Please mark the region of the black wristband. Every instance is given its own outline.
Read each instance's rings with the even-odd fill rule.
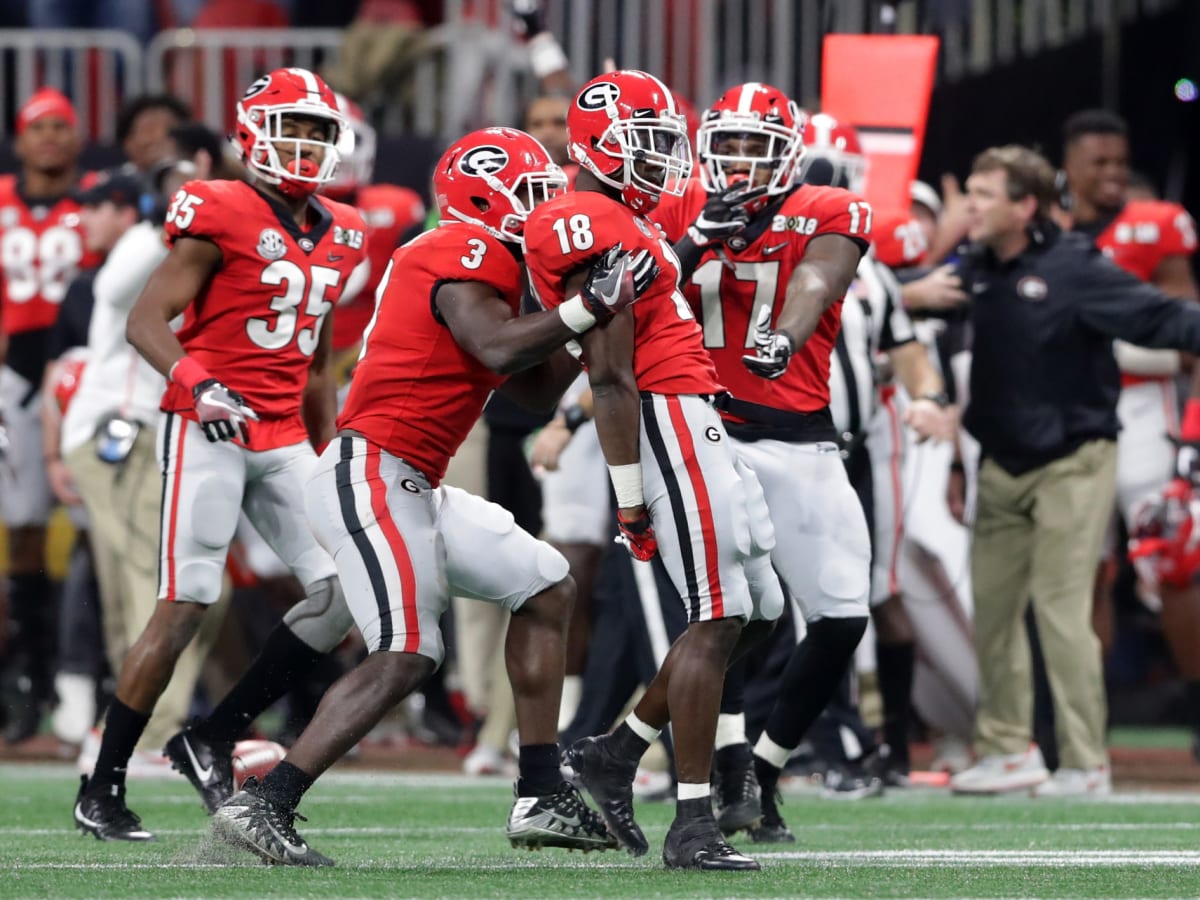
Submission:
[[[950,399],[946,392],[929,392],[921,395],[918,399],[924,399],[933,402],[941,408],[944,409],[950,405]]]
[[[563,417],[565,426],[569,432],[573,434],[581,426],[590,419],[590,418],[580,404],[576,403],[563,410]]]
[[[961,460],[955,460],[950,463],[949,468],[950,472],[955,473],[965,473],[965,467]]]

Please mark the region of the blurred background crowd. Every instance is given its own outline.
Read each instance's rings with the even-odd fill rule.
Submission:
[[[332,193],[360,207],[371,230],[373,260],[434,223],[427,220],[429,169],[447,143],[469,129],[495,123],[523,126],[566,163],[566,111],[573,89],[611,61],[656,73],[700,112],[731,84],[758,79],[780,86],[811,112],[822,106],[825,37],[834,34],[924,34],[938,37],[933,83],[911,125],[867,121],[838,148],[838,163],[870,169],[879,153],[910,164],[904,212],[880,257],[906,281],[905,304],[936,315],[917,319],[918,335],[955,399],[970,357],[943,313],[968,301],[954,266],[965,230],[961,184],[975,155],[993,144],[1026,143],[1062,166],[1070,141],[1063,124],[1080,109],[1107,109],[1080,133],[1118,136],[1128,152],[1121,190],[1200,209],[1200,171],[1191,159],[1200,142],[1200,5],[1187,0],[839,0],[358,0],[0,0],[0,175],[16,174],[13,190],[37,197],[69,185],[83,237],[77,276],[58,285],[58,316],[31,329],[45,334],[33,359],[9,352],[0,394],[6,431],[6,583],[0,638],[0,716],[10,745],[52,732],[64,754],[95,753],[94,727],[136,624],[126,633],[99,594],[106,577],[70,466],[69,403],[87,360],[97,273],[122,240],[155,230],[175,186],[188,178],[245,178],[225,147],[235,101],[259,73],[289,63],[318,69],[344,98],[359,146]],[[543,524],[543,485],[562,448],[563,417],[534,418],[496,399],[447,479],[504,504],[529,531],[570,547],[582,601],[571,631],[564,741],[609,728],[684,624],[668,585],[583,528]],[[951,446],[900,438],[892,458],[896,552],[887,593],[901,597],[914,630],[915,671],[903,702],[912,710],[892,726],[887,743],[931,745],[921,764],[952,772],[968,764],[978,689],[973,646],[968,532],[945,505]],[[1110,724],[1182,726],[1200,733],[1200,616],[1164,614],[1160,593],[1126,559],[1127,524],[1115,511],[1105,560],[1097,574],[1096,630],[1103,648]],[[500,654],[505,623],[491,608],[454,604],[447,663],[425,690],[372,737],[373,742],[416,742],[457,747],[469,773],[511,771],[512,709]],[[199,676],[170,714],[177,719],[222,697],[301,589],[247,526],[228,562],[229,611],[198,662]],[[871,757],[884,724],[875,637],[867,636],[860,651],[853,690],[866,727],[834,720],[807,765],[820,769]],[[298,686],[259,727],[284,744],[304,726],[324,689],[363,649],[352,637],[309,683]],[[365,301],[338,311],[336,344],[348,379],[371,305]],[[1187,394],[1189,359],[1171,371],[1154,371],[1168,422],[1175,422]],[[1068,169],[1060,177],[1063,211],[1106,186]],[[1051,703],[1041,675],[1034,729],[1048,758],[1054,745]],[[67,126],[58,134],[36,133],[37,102],[51,103]],[[40,466],[46,499],[13,504],[10,496],[30,491],[30,459]],[[164,764],[148,738],[130,773],[159,771]],[[23,263],[15,244],[2,244],[0,274],[9,278]],[[13,228],[10,193],[0,186],[0,235]],[[847,436],[846,456],[874,430],[866,423]],[[14,333],[10,288],[1,324],[10,347]],[[770,700],[750,697],[749,730]],[[157,508],[140,527],[156,539]],[[139,510],[129,509],[125,530],[137,532]],[[646,786],[665,789],[670,779],[647,777]]]

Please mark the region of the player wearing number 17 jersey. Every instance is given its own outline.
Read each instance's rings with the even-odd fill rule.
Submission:
[[[127,654],[110,709],[95,772],[82,785],[75,809],[76,825],[102,839],[145,840],[151,837],[124,803],[125,765],[179,656],[220,594],[225,558],[242,509],[305,588],[307,597],[289,611],[251,670],[205,721],[189,727],[168,742],[165,753],[199,790],[210,810],[232,793],[231,747],[248,723],[344,637],[351,624],[332,561],[311,533],[303,509],[304,484],[317,459],[312,447],[333,437],[335,405],[329,313],[364,252],[364,222],[354,209],[313,196],[333,176],[350,134],[325,83],[305,69],[279,69],[256,81],[238,104],[237,146],[256,182],[189,182],[176,194],[167,215],[168,256],[151,276],[128,318],[128,339],[151,364],[169,378],[158,435],[164,482],[160,537],[159,602],[143,633]],[[185,322],[176,336],[167,324],[182,312]]]
[[[657,218],[678,251],[686,273],[684,293],[704,322],[704,340],[720,378],[734,396],[722,411],[740,461],[754,472],[762,486],[777,539],[772,559],[782,579],[803,610],[808,630],[785,669],[776,704],[754,751],[753,769],[761,783],[762,823],[750,832],[755,841],[793,840],[775,807],[775,787],[783,764],[832,695],[849,664],[867,623],[871,552],[865,516],[840,459],[829,404],[830,359],[840,326],[842,301],[868,244],[872,211],[865,201],[845,189],[796,184],[806,125],[796,105],[775,87],[752,82],[729,89],[706,113],[697,137],[702,177],[678,202],[660,209]],[[722,827],[729,831],[754,824],[759,804],[743,739],[740,760],[718,755]]]
[[[662,271],[637,305],[579,339],[593,392],[596,428],[616,493],[620,528],[632,555],[645,562],[657,552],[689,613],[689,627],[672,648],[637,708],[613,734],[577,742],[568,753],[569,762],[600,806],[610,829],[635,856],[647,852],[648,842],[633,818],[631,789],[638,759],[669,720],[673,723],[679,788],[676,818],[664,843],[663,858],[669,867],[756,870],[757,862],[736,852],[722,837],[711,812],[708,781],[723,673],[748,620],[778,617],[783,597],[767,556],[773,539],[756,480],[739,470],[712,400],[720,389],[694,317],[678,290],[678,261],[653,224],[645,218],[665,193],[681,192],[691,168],[685,121],[669,91],[655,77],[633,70],[598,76],[582,88],[568,111],[569,152],[581,166],[574,193],[545,204],[532,214],[526,228],[527,262],[535,291],[544,306],[565,308],[588,264],[613,243],[654,253]]]

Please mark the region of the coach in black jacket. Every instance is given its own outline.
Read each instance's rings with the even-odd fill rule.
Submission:
[[[1092,586],[1114,500],[1119,376],[1111,341],[1118,337],[1140,346],[1200,352],[1200,307],[1168,297],[1112,264],[1082,236],[1062,233],[1048,218],[1054,195],[1054,172],[1045,159],[1027,148],[1011,146],[987,150],[977,158],[966,187],[972,249],[963,267],[964,284],[972,295],[973,355],[965,427],[981,443],[982,457],[972,549],[976,649],[982,682],[975,743],[980,762],[951,780],[956,793],[986,793],[1033,788],[1040,797],[1109,792],[1110,780],[1104,737],[1106,711],[1099,644],[1091,625]],[[1036,745],[1031,747],[1032,681],[1022,613],[1032,597],[1054,702],[1061,768],[1049,778]],[[952,479],[952,492],[962,486],[961,469]]]

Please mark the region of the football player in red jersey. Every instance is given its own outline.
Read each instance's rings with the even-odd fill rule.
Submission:
[[[376,149],[376,133],[356,103],[343,95],[335,93],[339,108],[355,135],[354,150],[339,167],[336,178],[321,191],[324,196],[355,207],[363,217],[367,228],[367,259],[364,267],[341,300],[334,318],[333,349],[335,354],[356,347],[374,310],[375,293],[393,252],[401,244],[401,236],[416,224],[424,221],[426,214],[425,204],[418,192],[397,185],[372,183]]]
[[[561,776],[555,730],[564,668],[565,634],[574,588],[563,556],[519,527],[502,507],[440,482],[448,463],[475,424],[491,391],[499,388],[532,405],[550,406],[579,369],[562,345],[629,305],[658,272],[650,253],[624,254],[614,247],[586,272],[580,294],[556,311],[520,316],[522,231],[530,209],[565,189],[566,177],[532,137],[515,129],[491,128],[472,133],[448,149],[435,168],[434,185],[442,224],[395,251],[381,285],[379,301],[333,442],[322,455],[306,492],[309,521],[321,542],[335,557],[349,603],[371,655],[328,690],[315,716],[287,756],[263,781],[234,795],[213,817],[217,834],[271,861],[295,865],[329,865],[331,861],[308,846],[293,828],[296,806],[311,783],[374,727],[385,713],[429,678],[444,657],[438,622],[452,593],[499,605],[513,611],[505,643],[520,736],[520,776],[506,831],[513,846],[606,849],[615,845],[600,818]]]
[[[704,340],[720,379],[734,395],[722,411],[740,462],[755,473],[763,489],[776,536],[773,563],[804,613],[808,632],[794,652],[783,675],[777,701],[753,753],[753,767],[761,786],[761,823],[750,832],[755,841],[794,841],[778,812],[776,788],[781,769],[844,675],[867,624],[871,560],[870,543],[864,513],[840,459],[829,403],[830,358],[840,326],[841,304],[870,239],[872,208],[846,189],[796,183],[805,125],[796,104],[775,87],[753,82],[731,88],[707,111],[698,134],[702,181],[692,183],[680,201],[660,209],[658,219],[683,262],[687,300],[704,321]],[[758,821],[759,799],[752,788],[722,816],[727,831]],[[748,201],[739,189],[767,192]],[[740,760],[741,775],[748,775],[750,760]],[[816,128],[830,128],[835,123],[818,120]]]
[[[100,256],[85,251],[81,230],[80,206],[71,194],[78,180],[77,161],[81,145],[76,126],[76,113],[67,97],[53,88],[41,88],[28,99],[17,114],[14,150],[21,163],[20,174],[0,177],[0,327],[7,342],[7,352],[0,344],[0,417],[9,442],[0,469],[0,517],[8,531],[10,598],[8,657],[1,680],[9,719],[4,736],[12,743],[34,734],[44,705],[50,697],[47,649],[55,646],[51,600],[44,570],[45,526],[53,501],[43,461],[38,389],[47,364],[46,345],[66,290],[80,268],[98,265]]]
[[[1111,112],[1088,109],[1072,116],[1064,125],[1064,168],[1070,193],[1074,228],[1087,233],[1116,264],[1171,295],[1200,301],[1200,293],[1192,273],[1191,258],[1197,248],[1196,223],[1180,205],[1156,200],[1128,200],[1126,196],[1130,172],[1129,151],[1125,122]],[[1118,438],[1117,496],[1119,510],[1127,525],[1146,496],[1159,493],[1174,474],[1197,481],[1194,470],[1200,444],[1200,367],[1193,366],[1191,397],[1179,423],[1173,374],[1179,370],[1181,356],[1174,350],[1147,350],[1117,340],[1114,347],[1123,377],[1117,412],[1122,425]],[[1187,684],[1191,723],[1196,736],[1195,750],[1200,757],[1200,587],[1164,583],[1157,586],[1162,603],[1163,626],[1181,674]],[[1101,609],[1111,610],[1111,573],[1097,603]],[[1183,444],[1177,455],[1170,435],[1177,435]]]
[[[673,723],[679,784],[676,817],[664,842],[663,859],[670,867],[741,870],[759,869],[758,862],[737,852],[723,838],[712,813],[709,780],[714,732],[725,669],[749,619],[775,620],[782,610],[782,592],[768,559],[773,539],[756,480],[739,469],[713,401],[720,388],[696,321],[678,289],[679,263],[647,215],[665,194],[682,192],[692,169],[685,122],[667,88],[655,77],[639,71],[618,71],[593,78],[574,99],[567,117],[571,156],[581,165],[574,193],[542,205],[526,225],[527,262],[536,295],[545,307],[567,309],[588,265],[612,243],[653,253],[662,270],[637,306],[579,340],[592,389],[595,423],[616,495],[620,531],[634,558],[648,562],[657,552],[689,612],[689,627],[673,646],[634,712],[611,734],[577,741],[566,758],[600,806],[611,831],[635,856],[646,852],[649,844],[632,816],[632,786],[638,760],[669,720]],[[747,639],[766,630],[746,628]]]
[[[171,251],[150,278],[130,314],[126,331],[131,344],[168,379],[158,435],[164,478],[160,539],[159,604],[123,664],[94,773],[82,783],[74,814],[77,826],[101,839],[144,840],[153,837],[125,805],[125,766],[179,655],[198,630],[206,609],[218,599],[227,552],[242,509],[305,587],[307,598],[289,611],[251,670],[201,726],[189,727],[169,741],[164,752],[202,793],[210,809],[232,792],[231,744],[251,719],[344,637],[352,624],[331,559],[313,537],[302,508],[304,484],[317,459],[313,450],[333,437],[335,406],[328,314],[364,253],[365,225],[356,210],[313,195],[331,179],[352,138],[326,84],[306,69],[279,69],[255,81],[238,105],[236,144],[256,184],[230,181],[187,182],[176,194],[167,213],[166,232]],[[177,335],[168,324],[182,312],[185,321]]]

